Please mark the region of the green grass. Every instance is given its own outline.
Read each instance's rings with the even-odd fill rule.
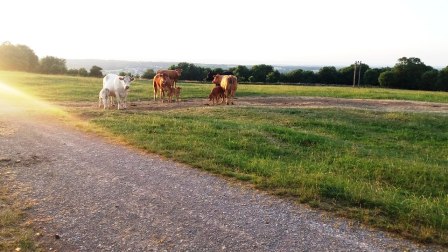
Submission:
[[[346,98],[369,99],[388,99],[448,103],[448,92],[415,91],[378,88],[363,88],[320,86],[269,85],[240,84],[237,91],[237,97],[258,96],[301,96]],[[61,102],[66,101],[97,101],[98,93],[102,86],[102,78],[91,78],[62,76],[44,75],[16,72],[5,72],[0,71],[0,81],[7,83],[13,83],[15,87],[37,95],[45,100]],[[137,80],[132,83],[129,98],[131,101],[152,99],[153,95],[152,80]],[[186,99],[197,98],[206,98],[213,86],[211,83],[198,84],[194,83],[184,83],[180,82],[179,85],[183,87],[182,94],[182,98]]]
[[[113,134],[118,135],[132,145],[205,170],[247,181],[264,190],[280,195],[284,195],[313,206],[333,211],[373,226],[394,231],[421,241],[448,245],[448,115],[443,113],[418,113],[384,112],[348,109],[260,108],[229,106],[203,106],[164,111],[128,111],[79,109],[69,111]],[[302,95],[359,98],[380,98],[448,102],[448,93],[363,88],[359,89],[330,87],[273,86],[240,85],[236,97],[253,96],[287,96]],[[8,75],[14,76],[9,82],[52,101],[64,101],[53,92],[60,92],[69,101],[96,101],[96,94],[101,86],[101,79],[38,75],[5,72],[0,74],[0,80],[5,82]],[[183,87],[183,98],[206,97],[212,85],[181,83]],[[131,99],[149,99],[152,95],[149,81],[140,81],[133,84]],[[77,93],[77,86],[85,88],[92,97],[83,97]]]

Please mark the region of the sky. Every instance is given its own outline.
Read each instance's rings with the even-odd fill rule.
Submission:
[[[73,0],[8,0],[0,2],[0,43],[5,41],[29,46],[39,57],[52,56],[67,59],[93,59],[180,62],[220,64],[243,64],[347,66],[359,60],[371,66],[393,66],[400,57],[418,57],[427,65],[435,67],[444,67],[448,65],[448,0],[261,0],[257,1],[243,0],[210,1],[200,0],[172,0],[168,1],[136,0],[117,1]]]

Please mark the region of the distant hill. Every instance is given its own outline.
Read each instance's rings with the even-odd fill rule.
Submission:
[[[103,68],[105,73],[110,73],[129,72],[135,74],[140,74],[144,73],[148,69],[152,69],[156,71],[160,69],[166,69],[173,65],[176,65],[180,62],[163,62],[141,61],[108,60],[86,59],[67,59],[66,64],[68,69],[75,69],[84,68],[88,70],[95,65]],[[319,70],[322,66],[303,66],[281,65],[273,65],[274,69],[278,70],[279,72],[284,73],[289,72],[293,70],[299,69],[315,71]],[[198,66],[204,67],[208,67],[212,69],[217,68],[228,69],[232,67],[236,67],[238,65],[218,64],[214,64],[192,63]],[[253,65],[245,65],[250,69]]]

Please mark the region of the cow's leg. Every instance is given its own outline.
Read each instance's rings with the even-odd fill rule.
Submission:
[[[119,95],[116,95],[117,108],[119,111],[122,107],[122,103],[121,99]]]

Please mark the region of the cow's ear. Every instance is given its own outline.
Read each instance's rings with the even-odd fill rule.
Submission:
[[[134,77],[131,77],[131,81],[134,81]]]
[[[125,78],[120,76],[119,79],[121,80],[125,80],[123,79]]]

